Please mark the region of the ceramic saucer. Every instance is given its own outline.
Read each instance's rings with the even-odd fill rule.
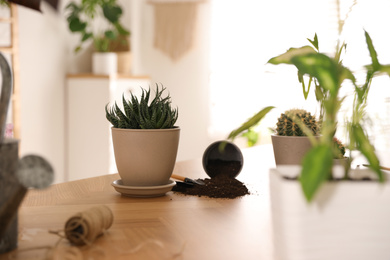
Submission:
[[[121,179],[113,181],[111,185],[115,188],[115,190],[122,194],[122,195],[132,197],[156,197],[165,195],[165,193],[169,191],[175,186],[176,182],[170,179],[168,183],[169,184],[164,185],[154,186],[127,186],[123,185],[123,183]]]

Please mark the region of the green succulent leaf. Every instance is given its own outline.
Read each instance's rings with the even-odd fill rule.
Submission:
[[[121,110],[117,104],[116,102],[115,104],[115,113],[117,117],[118,117],[120,122],[125,128],[129,126],[130,124],[128,116],[127,118],[126,116]]]
[[[330,176],[333,163],[333,159],[332,144],[322,143],[309,150],[303,159],[302,167],[302,171],[299,179],[304,195],[309,202],[312,200],[315,194],[318,190],[322,183],[326,181]]]
[[[115,114],[116,113],[112,110],[114,109],[108,109],[108,103],[105,108],[106,113],[106,117],[108,121],[112,123],[114,127],[118,127],[119,123],[119,120]]]
[[[123,93],[122,98],[122,102],[124,110],[126,117],[129,117],[127,118],[131,117],[132,111],[130,104],[129,104],[125,98],[125,96]]]
[[[150,102],[151,94],[151,90],[142,89],[141,95],[139,99],[132,92],[129,99],[126,99],[122,94],[123,112],[115,102],[114,106],[110,109],[106,105],[106,118],[112,123],[114,127],[132,129],[150,129],[173,128],[178,118],[178,110],[171,107],[171,100],[170,96],[162,97],[163,92],[165,91],[164,86],[161,90],[157,84],[156,87],[156,93],[154,98]]]
[[[167,113],[167,115],[166,119],[161,127],[162,128],[167,128],[167,126],[171,123],[172,119],[172,115],[169,113]]]
[[[157,122],[156,128],[163,128],[163,124],[165,123],[167,116],[168,111],[163,108],[160,117]]]

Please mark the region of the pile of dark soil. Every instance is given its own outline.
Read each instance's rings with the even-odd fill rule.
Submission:
[[[194,184],[193,186],[189,186],[175,185],[172,190],[173,191],[179,193],[186,194],[184,195],[204,196],[212,198],[221,198],[232,199],[246,195],[250,194],[246,186],[241,182],[236,179],[223,174],[220,174],[210,179],[208,178],[202,180],[206,185],[202,185]]]

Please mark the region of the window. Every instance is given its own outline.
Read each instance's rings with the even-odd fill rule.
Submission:
[[[372,37],[382,63],[390,63],[390,54],[387,47],[390,43],[384,29],[390,22],[386,12],[390,10],[390,1],[383,0],[379,1],[364,0],[354,4],[354,0],[297,0],[293,1],[285,0],[264,1],[254,0],[212,0],[211,52],[210,65],[211,73],[210,84],[211,110],[210,134],[211,138],[225,138],[228,133],[262,108],[269,105],[278,107],[260,123],[260,131],[264,133],[260,143],[269,142],[268,127],[274,127],[277,115],[289,108],[304,108],[314,113],[318,113],[317,104],[312,91],[308,100],[304,100],[300,84],[297,79],[296,69],[291,66],[274,66],[266,63],[272,57],[282,53],[292,46],[298,47],[308,43],[307,38],[312,39],[315,33],[319,36],[321,52],[333,53],[338,39],[339,16],[342,19],[347,18],[341,37],[348,43],[348,51],[343,64],[352,69],[360,70],[364,64],[370,62],[364,39],[364,28],[368,31]],[[381,114],[372,107],[373,118],[387,116],[381,131],[389,127],[390,108],[389,98],[384,101],[384,97],[390,97],[390,83],[386,77],[380,77],[376,80],[381,87],[372,91],[374,103],[382,103]]]

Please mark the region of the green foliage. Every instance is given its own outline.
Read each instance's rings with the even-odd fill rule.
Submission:
[[[248,130],[241,135],[242,137],[246,138],[248,147],[252,147],[253,146],[258,142],[259,138],[259,133],[254,130],[253,128],[249,128]]]
[[[119,22],[123,12],[121,7],[116,2],[116,0],[82,0],[81,3],[71,2],[67,5],[65,9],[67,12],[67,19],[69,30],[73,33],[81,34],[81,40],[79,45],[75,49],[75,53],[81,50],[83,44],[89,40],[93,40],[95,49],[99,52],[105,52],[110,51],[110,44],[126,36],[130,35],[130,32]],[[107,23],[107,29],[94,33],[92,24],[94,19],[99,17],[103,17]]]
[[[358,150],[364,155],[367,160],[369,164],[369,166],[377,175],[379,179],[382,183],[385,179],[385,177],[381,170],[379,160],[375,153],[375,151],[374,147],[369,141],[368,137],[363,128],[362,125],[358,124],[351,124],[349,131],[349,132],[354,143],[355,141],[356,149]]]
[[[0,0],[0,6],[6,7],[9,8],[9,2],[5,0]]]
[[[292,109],[286,111],[279,116],[278,120],[276,130],[277,135],[286,136],[307,136],[304,131],[299,125],[298,121],[302,122],[311,132],[312,135],[319,135],[319,127],[317,121],[315,117],[311,115],[311,113],[305,110],[301,109]]]
[[[327,180],[330,175],[333,163],[334,154],[334,143],[333,139],[337,128],[337,116],[345,97],[340,97],[339,91],[344,81],[348,80],[353,84],[355,91],[355,96],[352,116],[348,124],[349,144],[346,146],[350,149],[355,149],[361,152],[365,156],[369,163],[371,168],[378,176],[380,181],[384,181],[384,176],[379,167],[379,161],[374,148],[371,144],[364,128],[365,116],[365,108],[367,103],[367,99],[372,80],[376,74],[385,72],[390,75],[390,65],[382,65],[380,63],[371,38],[367,32],[365,32],[366,43],[371,59],[371,64],[366,67],[366,80],[363,85],[358,85],[352,71],[343,66],[340,58],[342,50],[346,50],[346,44],[342,44],[336,52],[334,57],[329,56],[319,52],[317,34],[313,40],[308,40],[313,44],[315,49],[309,46],[305,46],[301,48],[290,49],[285,53],[273,58],[268,61],[272,64],[290,64],[295,66],[298,70],[298,79],[302,82],[303,76],[308,76],[310,80],[314,80],[316,97],[322,108],[320,119],[321,125],[321,138],[305,156],[303,160],[302,171],[299,179],[303,190],[307,200],[311,201],[322,183]],[[307,97],[307,91],[304,87],[304,97]]]
[[[269,106],[267,107],[266,107],[261,110],[252,117],[248,119],[248,120],[235,130],[231,131],[227,138],[233,141],[235,138],[244,132],[249,130],[252,127],[258,124],[274,107],[273,106]]]
[[[300,177],[300,181],[302,185],[302,189],[305,196],[308,201],[312,199],[316,191],[320,188],[321,184],[328,180],[331,174],[333,162],[332,144],[326,143],[319,143],[306,153],[303,159],[302,165],[302,169]]]
[[[135,129],[161,129],[174,128],[178,117],[178,110],[171,107],[171,99],[169,93],[165,98],[162,95],[166,88],[162,87],[161,92],[158,85],[156,83],[156,88],[155,97],[150,101],[151,97],[150,89],[148,90],[142,89],[142,94],[139,100],[132,92],[129,100],[125,99],[124,95],[122,96],[123,112],[116,103],[109,109],[108,103],[105,108],[107,120],[116,128]]]

